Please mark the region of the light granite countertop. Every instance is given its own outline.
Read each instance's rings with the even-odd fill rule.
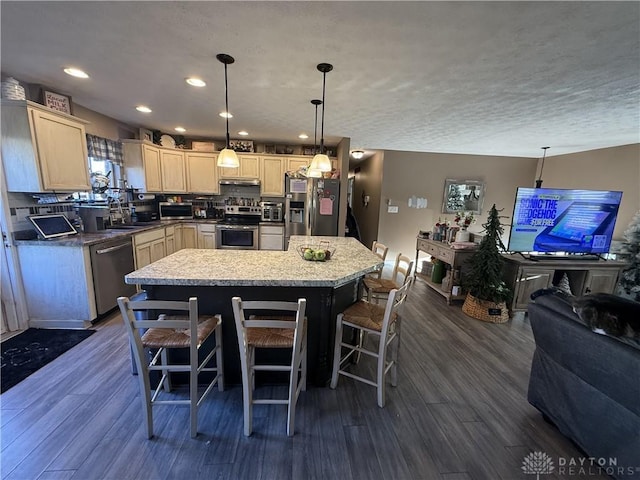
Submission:
[[[289,250],[284,251],[230,250],[200,249],[183,249],[129,274],[124,277],[127,284],[193,286],[269,286],[338,287],[368,273],[382,268],[383,262],[366,247],[352,237],[317,237],[291,236]],[[320,262],[304,260],[298,252],[298,246],[316,246],[322,241],[329,242],[335,251],[330,260]]]

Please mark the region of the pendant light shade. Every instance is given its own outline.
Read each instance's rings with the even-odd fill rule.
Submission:
[[[322,63],[317,65],[318,70],[323,73],[323,83],[322,106],[321,136],[320,151],[314,157],[309,168],[312,171],[317,170],[321,172],[332,172],[332,167],[331,162],[328,157],[324,152],[324,122],[325,100],[325,95],[326,73],[332,71],[333,67],[331,64],[326,63]]]
[[[225,112],[227,113],[226,118],[226,147],[220,153],[217,160],[217,165],[221,167],[232,168],[239,168],[239,161],[236,152],[230,148],[229,123],[228,90],[227,69],[227,65],[234,63],[234,58],[226,54],[218,54],[216,57],[220,62],[224,64],[225,78]]]

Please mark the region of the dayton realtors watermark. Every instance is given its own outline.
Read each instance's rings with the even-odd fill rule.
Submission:
[[[544,452],[530,452],[523,460],[521,468],[524,474],[536,475],[536,480],[539,480],[541,475],[551,474],[555,472],[562,477],[575,476],[595,476],[606,475],[620,477],[628,476],[631,477],[640,473],[640,467],[618,465],[617,458],[575,457],[559,457],[553,458]]]

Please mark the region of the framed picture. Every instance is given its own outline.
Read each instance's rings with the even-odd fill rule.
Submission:
[[[276,152],[276,148],[274,144],[265,144],[264,151],[264,153],[269,154],[275,154]]]
[[[449,214],[454,214],[461,211],[471,212],[477,214],[481,214],[482,207],[484,199],[485,183],[481,181],[473,180],[466,180],[446,179],[443,200],[442,213]]]
[[[254,152],[254,148],[253,141],[247,140],[230,140],[229,145],[231,149],[237,152],[241,152],[250,153]]]
[[[50,91],[44,90],[43,95],[44,105],[53,110],[57,111],[71,115],[71,101],[70,97],[63,95]]]
[[[305,155],[313,155],[315,154],[315,150],[314,146],[303,146],[302,149],[302,154]]]
[[[140,128],[139,133],[140,140],[147,141],[153,143],[153,134],[151,130]]]

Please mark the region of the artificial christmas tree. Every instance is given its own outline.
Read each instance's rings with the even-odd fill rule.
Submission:
[[[621,253],[624,260],[629,261],[629,266],[623,270],[620,279],[620,284],[626,294],[636,301],[640,301],[640,210],[634,216],[623,236],[625,240],[622,245]]]
[[[463,283],[468,291],[462,310],[466,314],[477,319],[494,323],[503,323],[510,319],[506,302],[510,297],[510,291],[503,280],[502,269],[504,261],[501,254],[505,249],[501,237],[503,230],[500,220],[499,212],[494,204],[489,212],[487,223],[483,224],[485,235],[475,253],[468,261],[469,269],[465,275]]]

